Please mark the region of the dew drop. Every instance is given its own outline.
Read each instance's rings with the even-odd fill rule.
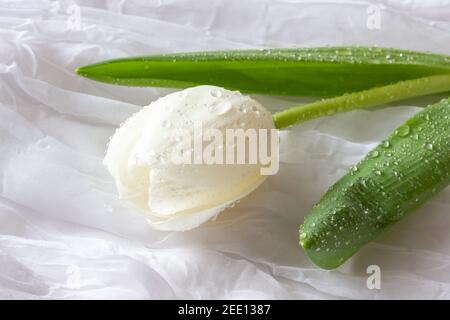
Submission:
[[[256,106],[252,106],[251,109],[252,112],[256,114],[256,116],[259,116],[260,115],[260,111],[259,110]]]
[[[377,150],[373,150],[369,152],[368,156],[371,158],[377,158],[379,156],[379,152]]]
[[[434,149],[432,148],[434,148],[432,143],[426,143],[424,146],[424,147],[426,150],[430,150],[430,151]]]
[[[408,136],[410,132],[410,128],[409,125],[402,125],[402,126],[398,128],[395,132],[395,134],[401,137],[403,137]]]
[[[378,176],[381,176],[382,174],[383,173],[379,170],[374,170],[374,174]]]
[[[210,91],[211,96],[216,97],[214,98],[218,98],[222,97],[222,91],[221,91],[217,89],[214,89]]]
[[[231,109],[232,108],[232,104],[230,102],[226,101],[221,101],[223,102],[218,102],[208,105],[208,112],[215,115],[220,115],[225,113]]]
[[[165,128],[169,128],[173,125],[172,124],[169,120],[164,120],[161,122],[161,126]]]

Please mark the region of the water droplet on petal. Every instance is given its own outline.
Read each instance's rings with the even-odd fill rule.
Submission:
[[[241,105],[240,107],[239,105],[238,111],[244,113],[248,112],[247,111],[247,108],[245,106]]]
[[[210,91],[211,96],[216,97],[214,98],[218,98],[222,97],[222,91],[221,91],[218,89],[214,89]]]
[[[215,115],[219,115],[223,114],[227,112],[232,108],[232,104],[228,101],[223,101],[219,102],[216,102],[209,105],[208,106],[208,112]]]
[[[173,125],[172,124],[169,120],[165,119],[167,120],[163,120],[161,123],[161,126],[165,128],[169,128]]]

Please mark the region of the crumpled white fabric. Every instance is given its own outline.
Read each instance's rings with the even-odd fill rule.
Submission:
[[[259,47],[295,47],[333,45],[374,45],[421,50],[450,54],[450,1],[376,1],[382,5],[380,29],[369,30],[366,24],[370,3],[366,1],[223,0],[81,1],[12,1],[0,0],[0,299],[93,298],[171,299],[232,298],[353,298],[450,298],[450,192],[449,188],[386,234],[364,248],[350,261],[335,271],[320,270],[309,261],[298,245],[298,225],[313,203],[340,177],[372,147],[398,125],[428,102],[437,101],[439,97],[417,99],[381,109],[357,111],[310,122],[281,134],[281,171],[268,179],[259,189],[214,221],[186,233],[155,231],[148,226],[143,216],[118,199],[112,179],[101,164],[106,144],[117,126],[142,106],[173,90],[156,88],[126,88],[97,83],[75,76],[74,67],[110,58],[166,52]],[[254,95],[255,99],[274,111],[307,100]],[[366,268],[373,263],[381,267],[381,290],[368,290]],[[74,20],[79,9],[81,24]]]

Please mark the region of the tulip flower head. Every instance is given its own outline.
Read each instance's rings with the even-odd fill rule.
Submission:
[[[149,223],[155,228],[163,230],[189,230],[217,216],[220,212],[257,188],[270,174],[274,174],[278,169],[278,134],[274,126],[271,113],[253,99],[238,92],[212,86],[199,86],[170,94],[155,101],[138,112],[125,122],[114,134],[107,149],[104,163],[115,180],[119,196],[144,212]]]

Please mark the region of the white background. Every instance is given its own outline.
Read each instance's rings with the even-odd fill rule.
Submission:
[[[311,264],[298,245],[298,225],[314,202],[354,163],[398,125],[425,104],[440,98],[418,99],[382,109],[353,112],[311,122],[282,133],[280,174],[271,177],[255,192],[212,222],[190,232],[158,232],[151,229],[140,214],[117,199],[113,181],[101,163],[107,141],[117,126],[140,107],[172,90],[167,89],[115,87],[79,78],[72,72],[75,67],[110,58],[166,52],[260,47],[293,47],[360,44],[413,49],[450,54],[450,1],[383,1],[380,30],[369,30],[366,25],[369,2],[362,1],[214,0],[189,1],[185,0],[79,1],[79,7],[72,7],[73,2],[0,0],[0,298],[164,298],[450,298],[450,193],[448,189],[376,241],[366,246],[350,261],[336,271],[323,271]],[[280,110],[302,100],[254,95],[256,99],[272,110]],[[368,290],[366,268],[372,264],[380,265],[382,275],[381,290]],[[80,25],[73,19],[80,8]]]

